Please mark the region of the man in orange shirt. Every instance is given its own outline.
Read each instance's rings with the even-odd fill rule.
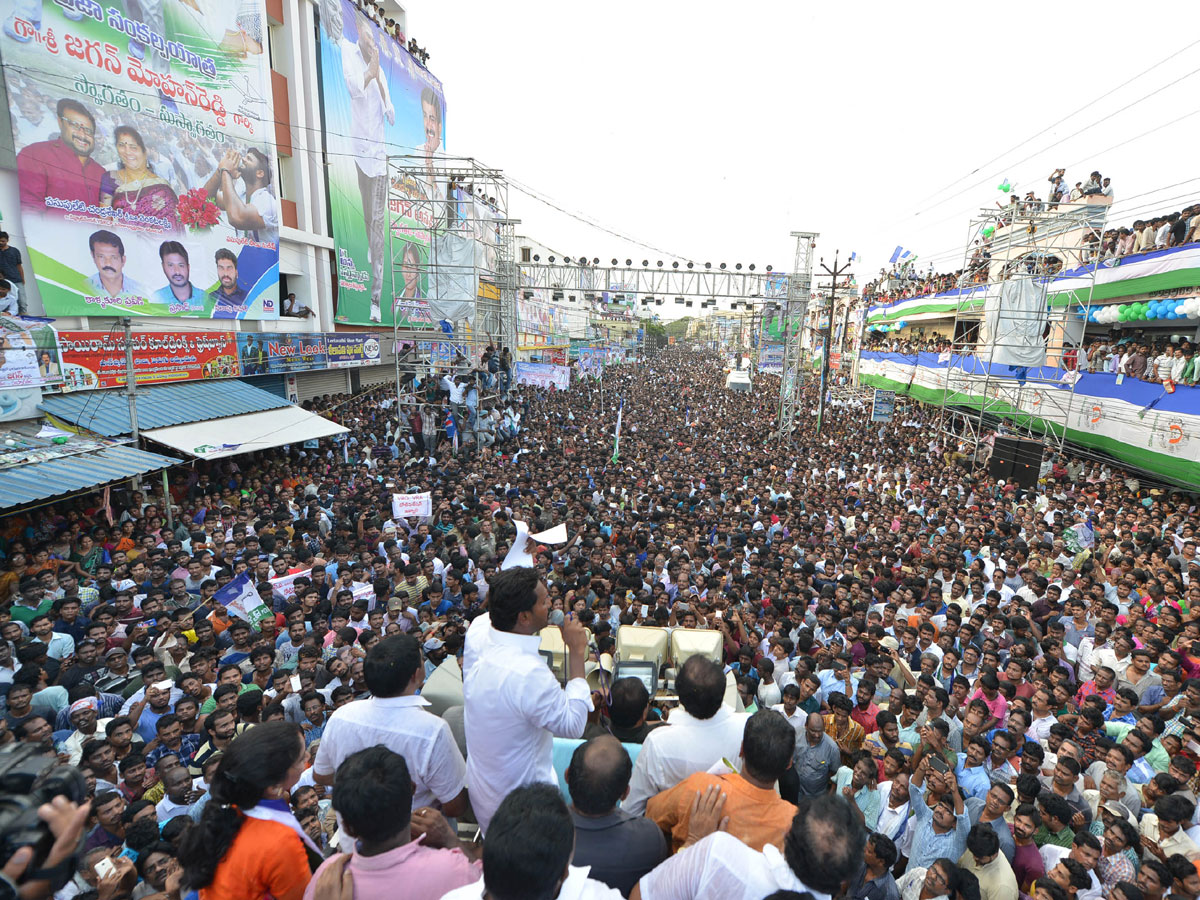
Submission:
[[[708,789],[714,787],[722,792],[723,802],[724,829],[757,851],[770,843],[782,850],[784,838],[796,813],[795,805],[781,799],[775,789],[775,783],[791,765],[796,739],[795,730],[781,714],[773,710],[762,710],[750,717],[745,724],[741,749],[742,772],[730,771],[720,774],[696,773],[650,799],[646,807],[646,817],[657,823],[670,839],[672,852],[678,851],[687,841],[690,818],[698,798],[703,798]]]

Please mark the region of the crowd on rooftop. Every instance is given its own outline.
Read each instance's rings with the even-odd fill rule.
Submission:
[[[1107,260],[1175,247],[1200,241],[1200,204],[1193,204],[1176,211],[1137,220],[1128,225],[1088,231],[1082,238],[1081,261]],[[896,264],[880,270],[878,277],[867,284],[862,294],[872,306],[891,305],[910,298],[935,294],[988,282],[992,248],[995,232],[974,238],[967,266],[952,272],[934,273],[932,261],[922,274],[914,263]],[[1048,199],[1038,198],[1032,190],[1021,196],[1012,191],[1007,204],[998,204],[1002,211],[995,225],[996,233],[1012,221],[1003,214],[1011,209],[1016,216],[1053,211],[1064,204],[1078,203],[1093,195],[1113,196],[1111,180],[1094,171],[1087,181],[1068,187],[1063,169],[1057,169],[1049,178],[1050,188]],[[1052,275],[1061,269],[1062,261],[1049,261],[1038,271]]]

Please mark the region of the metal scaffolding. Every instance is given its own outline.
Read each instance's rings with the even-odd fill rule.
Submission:
[[[1050,448],[1061,451],[1075,398],[1074,359],[1082,345],[1095,285],[1095,251],[1104,228],[1108,205],[1075,203],[1048,209],[1044,203],[1015,203],[999,209],[984,209],[970,221],[954,318],[951,344],[942,377],[938,432],[945,445],[959,444],[973,461],[988,432],[1002,423],[1009,432],[1037,438]],[[1070,299],[1039,306],[1036,313],[1022,309],[1007,298],[1023,287],[1039,292],[1044,299],[1055,275],[1077,269],[1086,283],[1071,292]],[[1021,344],[1012,334],[1040,325],[1046,349],[1044,365],[1026,368],[993,362]]]
[[[647,259],[642,266],[602,265],[596,260],[568,258],[525,261],[520,263],[522,287],[549,291],[568,303],[625,302],[632,300],[639,306],[662,306],[667,303],[685,304],[698,298],[713,307],[720,301],[728,301],[732,308],[764,299],[783,299],[786,294],[788,276],[771,270],[760,272],[688,268],[694,264],[673,261],[666,268],[661,260],[652,265]]]
[[[777,425],[780,435],[791,434],[802,411],[803,359],[803,339],[811,288],[815,245],[820,233],[791,232],[796,241],[795,259],[782,312],[783,324],[784,350],[780,389],[780,401]]]
[[[443,374],[469,371],[478,366],[483,349],[488,346],[516,348],[516,301],[515,226],[518,222],[508,217],[508,185],[501,170],[483,166],[472,158],[438,157],[431,165],[424,155],[397,155],[388,158],[388,255],[392,282],[397,398],[416,380],[437,379]],[[432,330],[400,336],[401,320],[430,322]],[[450,313],[444,313],[444,303],[453,300],[466,301]]]

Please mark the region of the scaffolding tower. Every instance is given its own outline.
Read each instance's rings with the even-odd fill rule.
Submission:
[[[464,374],[479,366],[481,355],[486,346],[516,348],[516,298],[515,227],[519,222],[508,217],[508,185],[501,170],[483,166],[472,158],[399,155],[388,157],[388,253],[396,363],[396,397],[402,403],[416,382],[437,381],[445,374]],[[422,331],[400,337],[401,321],[420,323]],[[480,386],[481,400],[486,402],[497,391]]]
[[[796,241],[794,266],[789,280],[786,298],[783,302],[783,325],[784,349],[780,389],[780,399],[777,425],[780,435],[791,434],[802,411],[803,359],[803,339],[811,288],[815,243],[820,234],[807,232],[791,232]]]
[[[1099,246],[1107,213],[1107,203],[1065,203],[1052,208],[1039,202],[1015,202],[1002,208],[984,209],[969,222],[949,354],[943,353],[938,435],[945,446],[960,445],[973,464],[988,432],[1002,425],[1008,433],[1035,438],[1054,451],[1061,452],[1075,397],[1075,370],[1093,297]],[[1046,351],[1043,365],[1025,368],[996,361],[1024,344],[1018,336],[1040,326]],[[1072,269],[1085,280],[1066,296],[1047,300],[1053,278]],[[1035,312],[1011,301],[1019,290],[1037,291],[1043,300]],[[910,389],[919,366],[915,364]]]

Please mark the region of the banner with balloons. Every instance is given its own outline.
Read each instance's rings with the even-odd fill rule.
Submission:
[[[1006,366],[990,366],[975,357],[921,352],[905,354],[865,351],[860,354],[858,374],[861,385],[906,393],[922,402],[969,407],[986,406],[990,412],[1023,422],[1035,431],[1065,429],[1068,441],[1105,452],[1119,459],[1177,482],[1200,484],[1200,387],[1179,385],[1172,393],[1161,384],[1125,379],[1119,385],[1115,374],[1081,373],[1048,366],[1028,369],[1021,380]]]
[[[1183,319],[1200,319],[1200,297],[1188,297],[1153,300],[1124,304],[1114,304],[1091,309],[1088,314],[1088,320],[1093,323],[1117,325],[1124,323],[1129,323],[1166,320],[1171,321]]]
[[[1048,281],[1048,305],[1057,307],[1090,302],[1090,307],[1097,308],[1112,300],[1146,294],[1192,288],[1200,284],[1200,243],[1119,258],[1111,258],[1063,272]],[[868,309],[866,323],[876,324],[910,318],[918,314],[953,315],[957,306],[968,310],[982,307],[989,286],[980,286],[909,298],[895,303],[874,305]],[[1184,315],[1176,309],[1166,309],[1166,319],[1173,310],[1179,318]]]

